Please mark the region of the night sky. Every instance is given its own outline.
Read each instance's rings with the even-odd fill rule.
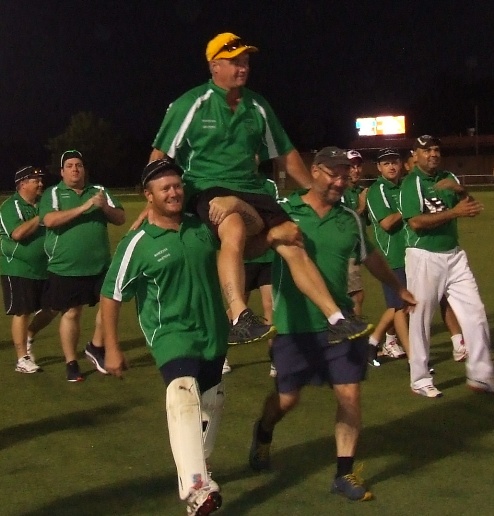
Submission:
[[[249,86],[268,98],[293,140],[302,150],[322,144],[346,145],[356,134],[354,118],[361,115],[408,114],[410,136],[425,132],[458,133],[473,125],[473,103],[479,102],[479,129],[484,132],[494,130],[493,96],[494,54],[492,47],[494,12],[491,2],[380,0],[368,1],[268,0],[234,1],[172,0],[108,1],[0,0],[0,142],[4,151],[13,142],[26,144],[26,158],[39,159],[47,140],[62,132],[75,112],[91,111],[113,123],[115,127],[150,146],[168,104],[186,90],[209,79],[204,53],[206,42],[219,32],[232,31],[261,50],[252,56]]]

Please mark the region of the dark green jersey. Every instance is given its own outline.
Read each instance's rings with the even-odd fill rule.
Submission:
[[[360,216],[339,202],[322,218],[307,204],[301,198],[307,191],[293,193],[288,199],[281,200],[280,204],[300,228],[303,234],[306,251],[318,267],[333,298],[341,309],[351,311],[354,303],[347,294],[348,272],[348,261],[354,250],[360,262],[365,259],[374,246],[368,241]],[[327,319],[317,306],[299,291],[293,281],[287,264],[277,253],[273,262],[273,282],[274,322],[280,334],[326,331],[327,327]]]
[[[404,223],[401,221],[388,231],[384,230],[379,223],[388,216],[398,213],[400,189],[400,184],[395,184],[381,176],[369,188],[367,195],[367,205],[368,211],[373,227],[374,236],[377,244],[392,269],[404,267],[405,244]]]
[[[45,244],[45,250],[48,256],[48,271],[63,276],[90,276],[100,274],[108,268],[111,258],[106,216],[101,209],[94,206],[68,223],[61,226],[47,229]],[[80,195],[62,181],[58,185],[48,188],[44,193],[40,202],[40,215],[42,219],[49,212],[66,210],[81,206],[100,191],[104,193],[110,206],[120,208],[122,207],[119,201],[112,196],[107,189],[100,185],[87,184]]]
[[[179,231],[160,228],[145,221],[139,229],[128,233],[119,243],[102,288],[102,296],[119,301],[127,301],[135,297],[139,322],[147,343],[158,367],[178,357],[192,357],[210,360],[226,354],[229,325],[224,307],[217,273],[216,260],[217,242],[206,226],[195,217],[185,215]]]
[[[416,166],[412,171],[403,181],[400,196],[400,208],[405,224],[406,246],[419,248],[433,252],[442,252],[454,249],[458,244],[457,220],[453,219],[435,228],[414,231],[407,222],[410,218],[421,214],[438,213],[452,208],[458,203],[459,199],[455,192],[445,189],[435,189],[436,183],[446,178],[459,182],[454,174],[448,171],[438,170],[435,175],[430,176],[422,171]]]
[[[22,224],[38,215],[38,206],[26,202],[17,191],[0,206],[0,244],[1,248],[0,269],[2,275],[22,277],[32,279],[45,279],[47,275],[47,258],[44,250],[45,228],[41,226],[30,236],[17,242],[11,238],[13,231]]]
[[[236,191],[264,193],[264,179],[257,174],[257,162],[281,156],[293,150],[293,146],[269,104],[263,97],[246,88],[242,88],[242,97],[235,111],[232,111],[226,100],[226,91],[215,85],[211,80],[205,84],[188,91],[169,106],[154,142],[153,146],[175,159],[184,170],[184,179],[188,196],[198,191],[219,186]]]

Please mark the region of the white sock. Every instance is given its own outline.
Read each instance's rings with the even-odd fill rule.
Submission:
[[[369,344],[375,347],[377,347],[379,343],[379,342],[375,337],[371,336],[369,338]]]
[[[332,325],[336,324],[338,321],[339,320],[343,320],[344,318],[343,314],[341,312],[337,312],[328,317],[328,322]]]
[[[386,341],[385,339],[386,344],[388,344],[397,340],[396,338],[396,334],[390,334],[386,333]]]

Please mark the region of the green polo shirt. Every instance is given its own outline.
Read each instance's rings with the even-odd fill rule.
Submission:
[[[367,198],[367,206],[376,242],[392,269],[404,267],[405,241],[404,225],[402,221],[387,232],[381,227],[380,222],[387,217],[398,212],[400,189],[400,183],[396,184],[381,176],[369,187]]]
[[[436,190],[434,185],[442,179],[449,178],[458,181],[455,175],[448,171],[438,170],[435,175],[430,176],[422,171],[416,166],[412,171],[403,181],[400,196],[400,208],[405,224],[405,232],[406,246],[418,248],[434,252],[442,252],[454,249],[458,244],[457,220],[453,219],[435,228],[414,231],[407,222],[410,218],[421,214],[436,213],[453,208],[458,203],[459,198],[453,191],[444,189]]]
[[[280,204],[302,231],[306,250],[319,269],[336,303],[341,309],[351,311],[354,303],[347,294],[348,270],[348,261],[354,249],[359,260],[365,260],[373,247],[367,238],[360,217],[353,211],[338,203],[322,218],[308,205],[301,198],[307,191],[294,192],[288,199],[281,200]],[[272,276],[274,308],[274,322],[280,334],[314,332],[327,330],[327,320],[323,313],[305,296],[297,288],[292,278],[287,264],[277,253],[274,259]]]
[[[217,86],[211,81],[187,92],[170,105],[152,146],[173,157],[184,170],[184,178],[188,196],[206,189],[219,186],[236,191],[256,193],[263,193],[264,181],[257,173],[257,157],[260,161],[284,155],[294,148],[269,104],[263,97],[246,88],[242,88],[242,97],[235,111],[231,110],[226,100],[226,91]]]
[[[125,235],[117,248],[102,288],[102,296],[119,301],[128,301],[135,296],[139,322],[147,343],[158,367],[176,358],[185,357],[201,358],[209,360],[226,354],[229,324],[224,308],[216,267],[217,242],[205,225],[193,216],[185,215],[179,231],[160,228],[145,221],[140,228]]]
[[[41,226],[29,237],[19,241],[15,241],[11,237],[14,230],[22,224],[38,215],[38,206],[27,202],[17,192],[2,203],[0,210],[0,247],[1,251],[0,262],[1,275],[22,277],[32,279],[45,279],[47,275],[47,258],[44,250],[45,228]]]
[[[93,206],[83,214],[64,225],[52,228],[46,228],[45,251],[48,256],[48,271],[61,276],[91,276],[100,274],[107,269],[111,260],[110,245],[107,228],[107,220],[102,210]],[[87,184],[80,195],[62,181],[58,185],[52,186],[44,192],[40,202],[40,216],[42,220],[48,212],[68,210],[82,205],[89,199],[101,191],[105,194],[108,204],[113,207],[122,208],[121,203],[111,195],[107,189],[100,185]]]

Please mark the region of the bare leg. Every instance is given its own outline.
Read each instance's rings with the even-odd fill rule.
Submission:
[[[386,332],[392,325],[395,314],[395,308],[388,308],[382,315],[371,336],[373,338],[379,343],[383,339]]]
[[[61,317],[59,330],[62,348],[65,358],[67,363],[77,359],[77,348],[80,336],[80,320],[82,313],[82,306],[78,306],[69,309],[63,313]]]
[[[276,250],[285,260],[288,265],[293,279],[298,289],[312,301],[324,314],[327,318],[336,313],[341,311],[334,301],[319,271],[304,249],[296,246],[281,245],[277,245]]]
[[[91,341],[95,347],[99,347],[102,348],[104,344],[102,331],[101,316],[100,309],[98,309],[95,319],[95,327],[92,339]]]
[[[298,404],[300,397],[300,393],[297,391],[289,393],[272,393],[266,398],[262,415],[260,419],[260,426],[265,432],[272,433],[276,424],[291,410]]]
[[[22,315],[14,315],[12,318],[11,330],[13,342],[17,357],[19,359],[27,355],[27,341],[28,329],[30,314],[24,314]]]
[[[359,316],[361,316],[363,311],[364,291],[365,290],[361,290],[354,292],[350,295],[354,303],[354,313]]]
[[[408,359],[410,359],[410,349],[409,338],[408,321],[408,317],[405,313],[403,309],[395,311],[394,322],[394,326],[400,342],[404,349],[407,355]]]
[[[447,297],[443,297],[440,302],[441,316],[451,335],[451,336],[461,334],[462,330],[454,312],[453,311],[446,298]]]
[[[245,225],[242,220],[241,216],[237,213],[232,213],[223,220],[218,228],[218,234],[221,242],[221,246],[217,261],[218,273],[224,296],[230,309],[230,315],[233,320],[237,318],[242,311],[247,308],[244,298],[245,286],[245,273],[243,259],[246,237]]]
[[[337,406],[335,426],[335,434],[337,457],[354,457],[355,455],[360,431],[361,423],[360,388],[359,384],[344,384],[342,385],[334,385],[333,387],[337,402]]]

